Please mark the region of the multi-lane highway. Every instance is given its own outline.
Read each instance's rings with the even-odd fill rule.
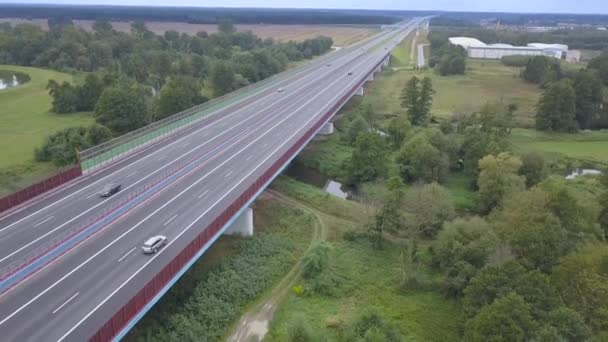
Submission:
[[[81,179],[41,200],[0,218],[0,270],[9,271],[51,250],[73,232],[91,224],[94,218],[97,225],[95,234],[45,265],[7,283],[0,296],[0,336],[7,341],[79,341],[86,340],[185,247],[197,235],[272,165],[375,66],[384,58],[391,49],[422,20],[415,20],[396,28],[390,29],[360,44],[330,54],[254,96],[246,97],[219,111],[200,123],[149,149]],[[168,245],[153,256],[141,254],[141,245],[149,237],[158,234],[166,235],[169,239]],[[117,194],[105,200],[96,193],[109,182],[121,182],[123,189]]]

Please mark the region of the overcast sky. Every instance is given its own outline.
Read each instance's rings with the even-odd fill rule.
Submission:
[[[294,7],[303,8],[345,8],[368,9],[435,10],[460,11],[491,11],[514,12],[543,12],[608,14],[608,0],[419,0],[415,1],[411,0],[300,0],[296,1],[290,0],[208,0],[204,1],[188,0],[95,0],[91,1],[85,0],[0,0],[0,3],[41,3],[64,4],[105,4],[161,6],[194,6],[217,7],[273,7],[290,8]]]

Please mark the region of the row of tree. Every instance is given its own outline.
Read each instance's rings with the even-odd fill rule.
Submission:
[[[464,74],[466,70],[466,63],[467,53],[465,49],[460,46],[453,45],[449,41],[449,36],[437,31],[433,30],[428,35],[431,48],[431,55],[429,61],[429,66],[434,68],[439,74],[443,76],[460,74]]]
[[[143,23],[133,22],[130,33],[116,32],[108,22],[96,21],[91,32],[76,28],[71,21],[49,21],[50,27],[48,33],[33,25],[0,25],[0,63],[48,67],[66,71],[87,71],[87,75],[82,82],[77,83],[49,81],[47,88],[53,99],[52,110],[57,113],[64,113],[93,111],[97,123],[106,126],[115,135],[120,135],[207,101],[207,97],[203,95],[203,88],[212,97],[220,96],[239,88],[266,78],[285,70],[289,62],[309,58],[327,52],[333,44],[332,38],[319,37],[298,42],[276,43],[271,39],[262,40],[249,32],[238,32],[230,22],[221,22],[218,33],[209,35],[203,31],[194,36],[168,31],[162,36],[149,31]],[[60,158],[55,161],[61,165],[72,158]],[[74,149],[70,148],[64,152],[71,155]]]
[[[606,56],[602,55],[593,60],[589,67],[575,72],[563,72],[558,61],[554,59],[542,56],[536,56],[528,60],[525,68],[522,72],[522,77],[529,82],[540,84],[544,90],[537,107],[536,124],[537,129],[542,130],[569,132],[573,132],[579,129],[599,129],[608,127],[608,111],[607,100],[604,94],[604,85],[602,79],[602,72]]]

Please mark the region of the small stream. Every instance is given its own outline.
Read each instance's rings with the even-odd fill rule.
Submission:
[[[14,74],[12,78],[13,79],[6,79],[0,78],[0,90],[4,90],[5,89],[14,87],[19,86],[19,83],[16,76]]]
[[[580,176],[593,175],[602,175],[601,171],[596,169],[576,168],[569,174],[565,177],[565,179],[570,180],[574,179]]]
[[[308,168],[300,163],[296,162],[292,163],[285,172],[286,175],[302,182],[310,184],[322,189],[326,192],[341,199],[348,199],[350,195],[349,193],[341,183],[327,177],[316,170]]]

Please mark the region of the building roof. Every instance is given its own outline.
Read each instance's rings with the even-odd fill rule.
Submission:
[[[526,46],[543,49],[554,49],[564,51],[568,51],[568,46],[563,44],[554,44],[536,43],[530,43]]]
[[[450,37],[449,40],[451,44],[461,46],[466,49],[470,47],[484,47],[487,45],[486,44],[479,40],[475,38],[463,37]]]

